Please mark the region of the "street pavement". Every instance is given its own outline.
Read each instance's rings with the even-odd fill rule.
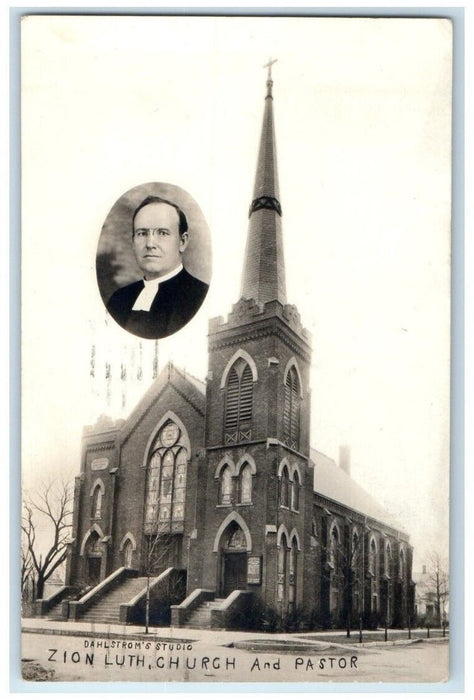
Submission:
[[[36,663],[55,681],[120,681],[291,682],[369,682],[373,681],[406,682],[439,682],[448,679],[449,646],[446,639],[403,640],[385,643],[381,632],[380,641],[359,645],[356,634],[348,640],[344,632],[340,632],[340,641],[334,642],[335,631],[311,633],[272,633],[180,628],[151,628],[147,636],[143,627],[80,622],[55,622],[44,619],[24,619],[22,626],[22,655],[25,669],[32,669]]]

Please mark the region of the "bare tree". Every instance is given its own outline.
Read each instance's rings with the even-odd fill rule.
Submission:
[[[331,540],[331,533],[327,544],[322,547],[327,563],[328,586],[332,585],[330,581],[331,576],[335,576],[335,585],[342,595],[341,599],[342,607],[340,614],[340,622],[344,622],[347,637],[351,637],[351,619],[353,612],[362,613],[360,609],[353,611],[353,599],[356,589],[362,594],[363,578],[360,574],[364,532],[356,532],[351,535],[349,529],[340,528],[343,533],[341,539]]]
[[[21,552],[21,589],[22,599],[27,599],[24,597],[28,594],[27,587],[28,581],[30,580],[33,569],[33,566],[31,556],[28,545],[29,538],[22,531]],[[30,523],[25,523],[29,531],[30,529]]]
[[[445,618],[445,611],[446,605],[449,599],[449,578],[448,567],[444,563],[439,553],[435,552],[430,554],[427,584],[428,590],[434,602],[435,621],[438,626],[441,626],[442,622]]]
[[[175,565],[175,539],[170,531],[170,523],[166,521],[161,521],[157,519],[153,525],[148,527],[148,535],[145,540],[146,544],[144,554],[144,569],[147,580],[147,585],[145,609],[145,631],[147,634],[149,630],[151,607],[150,580],[164,571],[169,567]],[[183,579],[178,575],[173,575],[166,580],[160,590],[160,595],[166,598],[170,604],[175,603],[183,598]]]
[[[22,562],[22,576],[24,568],[34,574],[35,584],[35,598],[39,599],[43,597],[45,583],[65,560],[67,555],[67,547],[72,521],[72,489],[69,483],[56,479],[51,479],[38,487],[33,494],[28,493],[23,504],[22,527],[22,535],[24,540]]]

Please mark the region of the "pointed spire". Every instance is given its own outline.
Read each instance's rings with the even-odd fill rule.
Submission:
[[[241,291],[241,297],[248,299],[252,298],[262,304],[276,299],[286,305],[286,290],[281,221],[282,212],[279,197],[279,191],[274,124],[271,67],[276,59],[269,61],[264,67],[268,68],[267,89],[253,196],[249,211],[249,224]]]

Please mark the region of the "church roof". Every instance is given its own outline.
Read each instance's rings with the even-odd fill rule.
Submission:
[[[121,433],[122,440],[126,438],[145,414],[150,410],[153,405],[159,398],[165,387],[170,384],[176,388],[196,409],[200,414],[205,415],[205,383],[175,366],[172,362],[168,362],[156,379],[131,413],[124,423]]]
[[[310,458],[314,465],[314,492],[349,508],[398,530],[404,529],[396,522],[392,515],[387,511],[368,493],[343,469],[332,459],[311,447]]]
[[[281,220],[282,213],[279,198],[279,191],[272,90],[273,82],[269,71],[262,127],[253,196],[249,212],[249,224],[241,290],[241,298],[252,299],[261,304],[277,299],[283,306],[286,302],[286,289]]]

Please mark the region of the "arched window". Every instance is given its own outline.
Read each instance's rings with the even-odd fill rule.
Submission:
[[[358,531],[354,531],[352,536],[351,551],[351,565],[354,570],[358,567],[360,559],[359,554],[359,544],[360,546]]]
[[[290,492],[289,494],[290,489],[289,478],[289,474],[287,466],[285,465],[282,470],[281,476],[280,487],[280,504],[285,507],[289,507],[289,500]]]
[[[387,542],[385,549],[385,556],[384,567],[386,576],[390,577],[392,573],[391,568],[392,570],[392,554],[391,547],[389,542]]]
[[[399,576],[402,583],[404,582],[405,574],[405,557],[403,549],[400,551],[399,570]]]
[[[338,530],[335,524],[334,524],[330,532],[329,542],[328,561],[331,570],[329,576],[330,585],[329,590],[329,606],[331,614],[335,615],[339,614],[340,598],[340,593],[339,589],[340,585],[340,575],[339,566],[340,556],[339,549],[340,543]]]
[[[339,537],[337,527],[334,525],[331,530],[330,535],[328,557],[328,562],[335,572],[338,567],[338,561],[339,557],[338,553],[339,541]]]
[[[286,377],[285,384],[283,422],[285,441],[292,448],[297,449],[299,444],[300,405],[300,389],[297,371],[294,365],[289,368]]]
[[[371,539],[369,550],[369,558],[368,567],[369,571],[374,577],[376,574],[376,568],[377,550],[375,540]]]
[[[161,429],[153,446],[148,466],[147,483],[147,495],[145,519],[145,533],[152,534],[159,530],[163,532],[182,532],[184,524],[187,466],[187,453],[183,446],[184,438],[177,424],[169,419]]]
[[[281,536],[280,543],[278,551],[278,599],[283,602],[285,595],[286,564],[287,558],[287,550],[288,548],[286,535],[283,533]]]
[[[232,500],[232,471],[230,466],[226,465],[221,471],[220,482],[220,487],[219,502],[224,505],[231,504]]]
[[[94,489],[92,497],[92,518],[97,519],[101,519],[102,501],[102,487],[98,484]]]
[[[239,475],[239,502],[243,504],[247,504],[251,503],[252,497],[252,471],[251,466],[247,463],[245,463],[242,468]]]
[[[296,602],[297,565],[297,542],[295,537],[292,538],[289,553],[289,576],[288,585],[289,583],[288,592],[288,609],[291,614],[295,612]]]
[[[226,400],[224,430],[224,440],[226,444],[247,441],[251,439],[252,416],[253,400],[253,378],[251,369],[247,362],[241,358],[238,358],[232,367],[228,375],[226,387]]]
[[[299,509],[300,487],[299,475],[296,469],[293,475],[293,480],[291,488],[291,506],[293,510],[298,511]]]
[[[358,530],[354,530],[352,535],[350,555],[351,559],[350,563],[352,570],[350,573],[351,586],[349,592],[352,603],[352,611],[355,615],[360,613],[360,581],[360,550],[361,540],[357,531]]]

